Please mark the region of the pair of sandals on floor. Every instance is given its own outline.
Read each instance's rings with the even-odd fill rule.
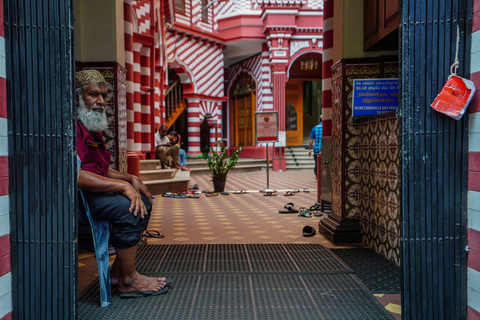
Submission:
[[[288,191],[283,195],[286,196],[293,196],[297,193],[298,193],[302,192],[298,189],[296,189],[292,191]],[[303,191],[304,193],[308,193],[311,192],[307,189],[304,189]]]
[[[309,208],[304,207],[300,207],[298,210],[294,207],[294,203],[290,202],[284,206],[284,210],[279,210],[278,213],[282,214],[299,213],[298,217],[299,216],[310,218],[312,217],[312,214],[317,217],[319,217],[323,215],[320,204],[317,203],[313,205]]]
[[[199,197],[198,195],[194,194],[189,194],[185,192],[173,192],[175,193],[169,192],[165,192],[167,193],[162,194],[162,197],[176,198],[189,198],[198,199]]]

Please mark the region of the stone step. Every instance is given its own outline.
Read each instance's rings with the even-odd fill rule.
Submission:
[[[140,171],[149,170],[156,170],[158,165],[159,167],[160,165],[160,161],[158,160],[140,160]]]
[[[191,160],[187,159],[187,167],[192,171],[206,170],[209,171],[208,165],[206,160],[204,159],[193,159]],[[266,166],[266,160],[258,159],[240,158],[238,162],[237,163],[236,168],[238,168],[242,166],[257,166],[261,168],[262,166]]]
[[[174,177],[169,179],[153,180],[148,181],[144,181],[144,183],[147,187],[152,195],[158,196],[164,193],[169,192],[182,192],[188,190],[188,187],[190,179],[190,171],[182,171],[178,170]]]
[[[262,164],[257,164],[249,165],[237,164],[235,168],[229,172],[239,173],[242,172],[261,171],[266,170],[266,163]],[[206,174],[210,173],[210,169],[206,166],[204,167],[197,167],[191,168],[189,167],[191,175],[195,175]],[[270,163],[270,167],[271,169],[271,165]]]
[[[314,162],[313,156],[303,155],[297,156],[299,155],[297,155],[290,157],[286,155],[286,158],[289,159],[289,158],[293,159],[309,161]]]
[[[314,165],[299,165],[301,166],[289,165],[287,163],[286,168],[288,170],[312,170],[314,169]]]
[[[140,179],[143,181],[161,180],[166,179],[170,179],[174,177],[175,173],[178,170],[172,169],[164,169],[160,170],[156,169],[157,170],[141,170],[140,173]]]

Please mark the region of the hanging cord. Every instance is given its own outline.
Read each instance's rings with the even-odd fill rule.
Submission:
[[[460,33],[458,23],[457,26],[457,33],[456,46],[455,61],[452,65],[450,69],[450,76],[457,76],[457,72],[459,67],[459,62],[458,57],[459,51]]]

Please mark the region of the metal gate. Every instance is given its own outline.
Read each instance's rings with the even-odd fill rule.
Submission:
[[[15,319],[74,319],[76,315],[76,277],[77,273],[76,230],[76,158],[75,125],[73,114],[74,88],[73,1],[25,0],[4,0],[7,77],[7,84],[10,190],[11,256],[13,280],[13,312]]]
[[[403,0],[401,4],[402,16],[400,23],[401,90],[402,100],[399,115],[401,124],[402,180],[402,231],[403,235],[402,256],[403,278],[402,318],[407,319],[466,319],[466,234],[468,113],[458,122],[433,110],[430,105],[448,77],[450,66],[455,60],[457,41],[457,26],[460,34],[458,41],[458,54],[460,63],[459,76],[469,77],[472,0]]]

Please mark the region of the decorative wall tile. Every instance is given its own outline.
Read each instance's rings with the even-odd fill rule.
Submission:
[[[373,63],[362,63],[349,64],[345,63],[337,63],[333,68],[333,75],[332,144],[332,212],[343,218],[355,218],[360,219],[364,238],[364,243],[398,264],[400,263],[400,230],[399,151],[398,121],[394,113],[354,120],[351,116],[352,111],[353,80],[364,78],[387,78],[398,77],[398,64],[381,62]]]

